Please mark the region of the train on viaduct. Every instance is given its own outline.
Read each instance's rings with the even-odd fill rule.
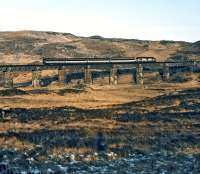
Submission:
[[[164,81],[168,80],[170,75],[173,72],[170,70],[178,69],[186,67],[192,71],[199,68],[199,61],[195,61],[173,62],[169,61],[165,62],[159,62],[153,57],[144,57],[130,58],[124,57],[126,58],[43,58],[42,64],[14,65],[0,65],[0,73],[3,74],[2,77],[4,82],[2,87],[9,88],[13,88],[14,84],[13,83],[13,73],[18,72],[32,72],[32,87],[39,87],[41,84],[41,72],[44,70],[58,70],[58,81],[61,83],[65,83],[65,75],[70,72],[67,70],[73,69],[76,71],[82,71],[84,75],[84,83],[88,84],[92,83],[92,70],[100,70],[104,71],[105,70],[109,71],[109,84],[117,85],[118,79],[118,70],[121,69],[131,68],[135,70],[133,74],[136,84],[142,85],[144,82],[144,72],[146,68],[152,69],[155,71],[159,71]]]

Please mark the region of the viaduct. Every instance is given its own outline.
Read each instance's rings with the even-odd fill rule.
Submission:
[[[41,72],[44,70],[58,70],[58,81],[63,84],[65,83],[65,77],[67,73],[70,73],[69,70],[81,71],[84,75],[84,81],[87,85],[92,83],[92,71],[97,70],[101,71],[105,71],[105,70],[109,72],[109,84],[117,85],[118,81],[118,70],[123,69],[133,69],[132,73],[136,83],[137,84],[143,85],[144,81],[144,70],[150,69],[153,71],[159,71],[163,81],[167,81],[172,73],[179,69],[183,68],[187,68],[192,71],[196,69],[199,69],[199,65],[200,61],[173,62],[160,62],[144,60],[138,61],[134,61],[127,58],[123,58],[116,59],[112,61],[112,59],[109,61],[105,59],[104,60],[95,58],[95,59],[83,59],[82,60],[78,59],[69,60],[62,62],[58,58],[56,62],[43,62],[43,64],[37,65],[32,64],[24,65],[0,65],[0,71],[1,77],[3,81],[2,86],[6,88],[14,88],[13,79],[14,78],[13,73],[18,72],[32,72],[32,87],[40,87],[41,83]]]

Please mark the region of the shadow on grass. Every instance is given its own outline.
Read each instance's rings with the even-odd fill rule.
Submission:
[[[0,90],[0,96],[11,96],[22,95],[26,95],[27,94],[26,91],[21,90],[19,89],[13,88],[11,89],[6,89]]]

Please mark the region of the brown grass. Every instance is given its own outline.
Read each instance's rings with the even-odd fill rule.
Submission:
[[[48,152],[49,154],[54,156],[55,157],[59,157],[57,156],[62,155],[63,157],[64,153],[66,155],[73,154],[77,155],[77,154],[81,155],[79,154],[84,154],[93,152],[93,150],[89,148],[83,147],[85,148],[54,148],[52,149]]]
[[[0,147],[3,148],[9,148],[13,149],[15,148],[17,150],[21,151],[34,149],[35,147],[35,145],[25,141],[21,141],[15,137],[11,137],[13,138],[0,138]]]
[[[187,155],[195,155],[196,154],[197,155],[198,154],[199,156],[200,152],[200,147],[198,144],[197,146],[193,145],[190,145],[186,147],[181,149],[178,149],[178,153],[181,153]]]

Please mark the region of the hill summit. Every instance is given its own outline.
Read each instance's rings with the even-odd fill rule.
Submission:
[[[157,60],[161,61],[165,61],[166,59],[175,60],[173,59],[180,60],[196,59],[200,60],[200,41],[198,42],[192,43],[180,41],[153,41],[143,40],[129,39],[109,38],[105,38],[101,36],[81,37],[68,33],[49,32],[33,31],[18,31],[16,32],[0,32],[0,64],[19,64],[40,63],[43,57],[65,58],[88,57],[103,57],[107,58],[118,57],[130,57],[149,56],[157,58]]]

